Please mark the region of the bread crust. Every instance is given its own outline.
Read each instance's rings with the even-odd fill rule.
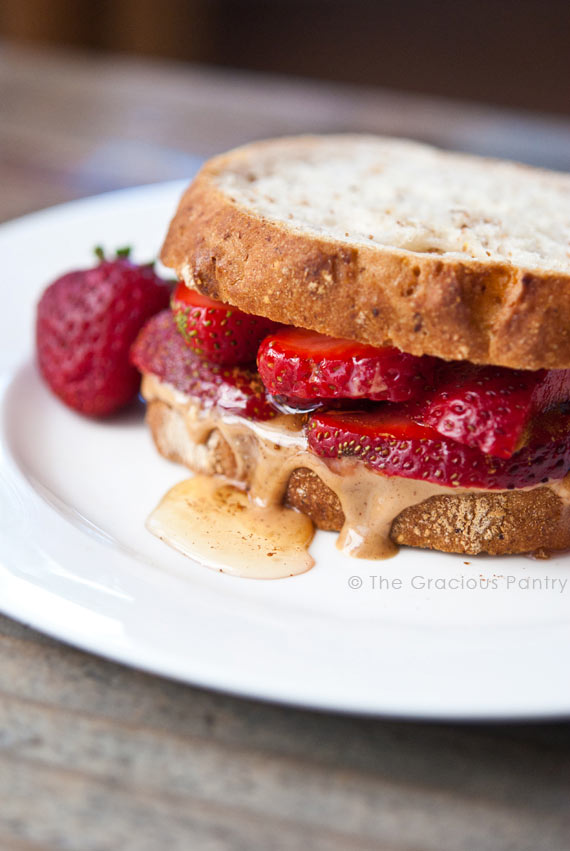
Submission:
[[[472,555],[482,553],[496,555],[570,549],[570,526],[568,511],[559,496],[546,487],[538,487],[531,490],[439,495],[404,510],[393,521],[390,537],[396,544]],[[212,431],[205,445],[196,446],[185,426],[183,415],[163,400],[149,401],[147,409],[147,421],[159,452],[171,460],[184,464],[195,472],[209,475],[216,474],[234,479],[236,466],[231,449],[218,430]],[[344,515],[337,495],[311,470],[301,467],[292,472],[287,485],[284,503],[308,515],[319,529],[339,532],[344,522]]]
[[[550,274],[505,263],[463,260],[387,247],[329,239],[258,216],[242,206],[216,186],[215,177],[241,159],[275,143],[267,142],[244,147],[209,161],[183,195],[164,242],[161,258],[186,284],[211,297],[274,320],[378,346],[391,344],[415,355],[430,354],[449,360],[466,360],[523,369],[570,368],[570,275],[563,273]]]

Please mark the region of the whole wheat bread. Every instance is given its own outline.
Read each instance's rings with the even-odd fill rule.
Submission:
[[[393,344],[408,352],[529,369],[570,367],[570,176],[510,163],[443,152],[428,146],[392,139],[350,135],[283,139],[251,144],[209,161],[184,194],[165,241],[161,257],[189,286],[250,312],[290,324],[377,345]]]

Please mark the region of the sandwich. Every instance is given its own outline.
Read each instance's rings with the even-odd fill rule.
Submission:
[[[511,163],[445,152],[423,144],[373,136],[335,135],[271,140],[248,145],[208,161],[183,196],[168,230],[160,258],[179,278],[170,308],[149,320],[132,349],[132,360],[142,373],[148,424],[159,452],[213,482],[238,488],[257,511],[294,510],[320,529],[339,532],[338,546],[351,555],[381,559],[403,545],[464,554],[548,553],[570,547],[570,225],[570,176]]]

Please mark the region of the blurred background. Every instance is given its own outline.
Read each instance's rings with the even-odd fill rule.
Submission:
[[[357,131],[410,137],[452,149],[505,158],[570,171],[570,0],[311,0],[0,0],[0,219],[13,217],[51,204],[119,188],[190,176],[204,158],[251,140],[287,134]]]
[[[0,7],[0,37],[38,45],[60,45],[99,51],[116,51],[230,67],[387,87],[399,90],[463,98],[479,102],[565,114],[570,114],[570,3],[566,0],[334,0],[96,0],[2,0]]]

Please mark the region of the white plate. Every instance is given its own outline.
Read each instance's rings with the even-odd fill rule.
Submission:
[[[303,576],[272,582],[245,580],[216,573],[187,560],[152,537],[144,528],[145,519],[167,488],[184,477],[184,470],[158,457],[138,411],[110,424],[96,424],[74,415],[51,397],[34,369],[32,339],[35,301],[43,287],[59,273],[91,262],[91,246],[100,242],[111,248],[132,243],[140,260],[154,257],[182,186],[177,183],[130,190],[69,204],[0,227],[0,256],[2,260],[0,362],[0,608],[7,614],[73,644],[120,661],[184,681],[249,696],[326,709],[423,718],[471,719],[562,716],[570,712],[570,678],[566,672],[570,633],[570,560],[563,554],[543,563],[517,557],[499,559],[462,557],[405,549],[388,562],[353,561],[334,550],[335,535],[318,532],[313,547],[317,567]]]

